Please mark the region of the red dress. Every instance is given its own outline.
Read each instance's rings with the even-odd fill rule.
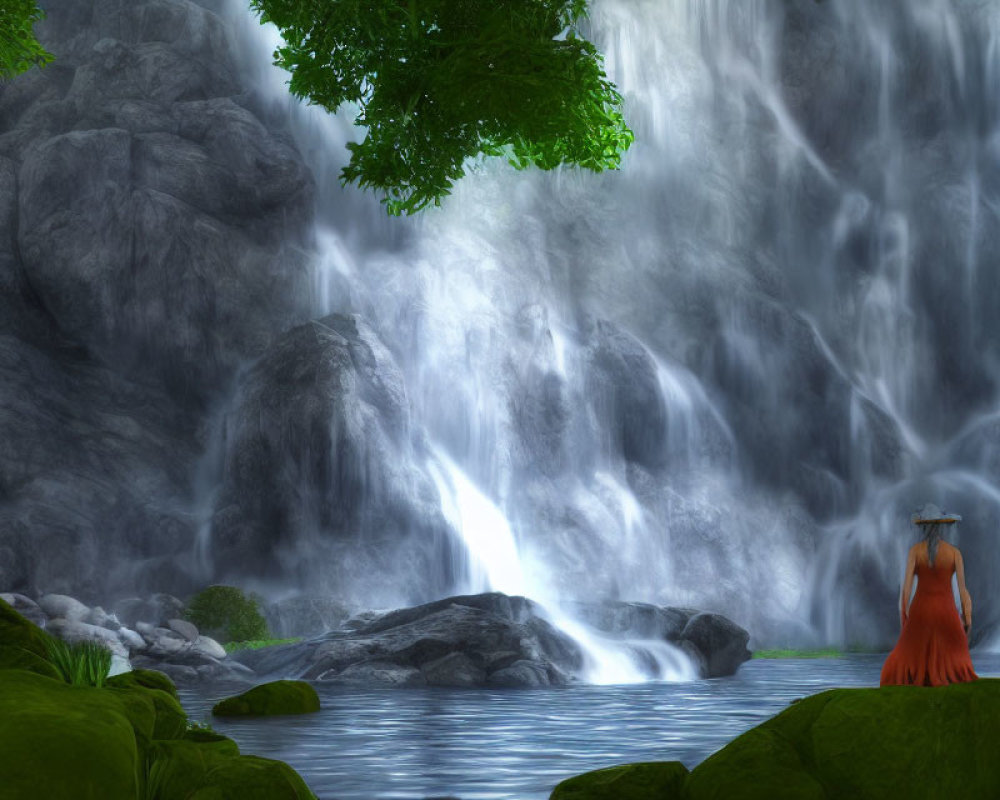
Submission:
[[[938,545],[934,567],[929,565],[925,546],[917,555],[915,573],[917,580],[916,591],[909,609],[909,615],[895,647],[886,660],[881,673],[880,685],[904,685],[940,686],[951,683],[972,681],[978,678],[973,669],[967,638],[953,598],[951,578],[955,571],[955,550],[943,543]]]

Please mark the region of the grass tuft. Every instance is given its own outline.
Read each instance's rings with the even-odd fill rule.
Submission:
[[[85,686],[102,687],[111,668],[112,654],[107,648],[97,642],[87,641],[70,644],[54,637],[47,641],[49,660],[61,675],[64,681],[74,686]]]
[[[297,643],[303,639],[300,637],[291,637],[293,638],[275,639],[267,639],[232,642],[225,643],[223,646],[227,653],[230,653],[242,650],[254,650],[277,645]]]

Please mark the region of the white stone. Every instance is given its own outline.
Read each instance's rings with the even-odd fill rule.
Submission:
[[[166,623],[170,629],[179,634],[187,640],[191,642],[195,642],[199,636],[198,628],[190,622],[179,619],[171,619]]]
[[[56,619],[63,619],[76,622],[83,621],[88,615],[91,609],[76,599],[66,595],[56,594],[46,594],[39,599],[38,605],[49,618]]]
[[[136,622],[134,629],[147,641],[151,643],[155,641],[157,637],[155,632],[157,627],[150,623],[144,622]]]
[[[69,643],[92,641],[105,645],[113,654],[127,659],[128,651],[114,632],[101,627],[78,621],[57,618],[50,621],[46,628],[49,633]]]
[[[223,646],[213,639],[200,634],[192,646],[193,651],[218,659],[226,658],[227,654]]]
[[[182,637],[169,629],[157,627],[154,631],[155,637],[151,643],[148,652],[151,655],[164,656],[169,656],[190,649],[193,645]]]
[[[118,637],[129,650],[142,650],[146,648],[147,644],[145,640],[141,635],[134,631],[125,627],[121,627],[117,632]]]

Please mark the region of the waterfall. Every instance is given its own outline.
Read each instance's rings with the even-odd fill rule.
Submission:
[[[393,353],[405,378],[414,424],[434,447],[422,468],[435,481],[445,517],[470,550],[467,586],[538,591],[531,575],[543,575],[552,601],[609,597],[704,607],[727,614],[753,631],[756,644],[884,642],[891,635],[910,510],[929,500],[954,507],[966,520],[956,543],[979,561],[968,577],[974,595],[988,596],[988,570],[1000,566],[986,535],[1000,510],[996,448],[1000,346],[993,322],[1000,278],[990,273],[1000,210],[1000,20],[985,4],[946,0],[840,0],[796,4],[759,0],[592,0],[588,33],[604,55],[637,139],[618,173],[514,171],[494,162],[475,166],[443,204],[414,219],[387,219],[372,196],[335,183],[353,131],[349,109],[335,116],[288,100],[281,72],[264,68],[278,39],[274,29],[256,27],[240,0],[230,11],[255,39],[245,58],[259,70],[262,95],[290,116],[292,133],[318,178],[316,310],[362,314]]]

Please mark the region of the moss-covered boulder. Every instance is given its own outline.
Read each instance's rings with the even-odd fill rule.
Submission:
[[[39,798],[73,798],[77,800],[135,800],[139,795],[144,767],[144,760],[130,715],[136,711],[123,708],[114,696],[102,689],[72,686],[34,673],[18,670],[1,670],[0,675],[0,797],[4,800]]]
[[[646,800],[650,798],[662,798],[679,797],[688,773],[687,768],[679,762],[660,762],[637,763],[601,769],[568,779],[560,783],[552,793],[551,800]]]
[[[251,756],[241,756],[234,743],[224,737],[219,737],[214,741],[177,740],[154,743],[148,783],[155,797],[180,799],[195,798],[202,800],[314,800],[314,796],[299,775],[283,762]]]
[[[140,688],[164,691],[175,699],[179,698],[176,686],[168,676],[161,672],[155,670],[141,669],[133,669],[133,670],[113,676],[105,681],[105,686],[116,688]]]
[[[166,675],[154,671],[138,670],[111,678],[102,687],[72,686],[62,680],[48,659],[47,634],[0,600],[0,800],[30,800],[34,798],[67,798],[91,800],[316,800],[300,776],[282,762],[242,755],[234,742],[212,731],[188,730],[186,714],[178,701],[176,688]],[[303,689],[279,691],[275,702],[263,704],[266,709],[274,704],[314,711]]]
[[[15,645],[0,644],[0,670],[17,669],[28,671],[61,681],[62,677],[57,669],[48,661],[44,658],[31,651]]]
[[[18,647],[48,661],[50,635],[20,614],[4,600],[0,599],[0,645]]]
[[[830,690],[798,701],[773,718],[743,734],[691,771],[681,786],[665,791],[651,786],[649,792],[621,796],[637,800],[756,800],[760,798],[798,800],[874,800],[893,797],[924,798],[1000,798],[1000,761],[996,757],[996,742],[1000,740],[1000,680],[983,680],[937,688],[905,687]],[[610,800],[612,795],[600,793],[607,769],[576,777],[557,786],[552,800]],[[665,783],[676,768],[668,763],[643,765],[653,772],[663,771]],[[564,794],[569,787],[578,794]]]
[[[306,681],[280,680],[259,685],[239,695],[222,700],[213,707],[212,714],[218,716],[265,716],[308,713],[318,711],[320,707],[320,701],[314,688]]]

